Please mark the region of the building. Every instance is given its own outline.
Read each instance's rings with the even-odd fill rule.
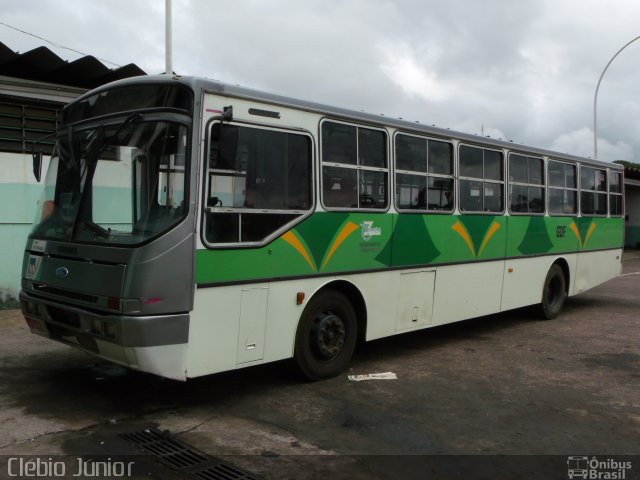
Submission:
[[[624,161],[625,169],[625,248],[640,248],[640,164],[632,164]]]
[[[65,61],[46,47],[40,47],[24,53],[17,53],[0,42],[0,249],[2,253],[0,273],[0,307],[17,305],[17,296],[20,286],[21,267],[25,242],[33,220],[42,185],[35,182],[32,170],[32,150],[36,141],[38,150],[50,155],[54,143],[52,136],[61,120],[61,110],[64,105],[88,90],[115,80],[146,74],[133,63],[116,69],[110,69],[94,57],[86,56],[71,62]],[[46,173],[47,156],[42,170]]]

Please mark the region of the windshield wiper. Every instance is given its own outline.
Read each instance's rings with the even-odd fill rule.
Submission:
[[[88,196],[88,191],[90,191],[97,163],[97,159],[106,146],[104,141],[105,133],[104,135],[105,127],[101,126],[93,132],[95,133],[87,146],[87,151],[84,157],[84,165],[86,170],[84,184],[82,184],[82,175],[81,173],[80,184],[81,193],[75,218],[71,230],[71,239],[76,236],[80,221],[86,224],[87,220],[82,219]],[[82,168],[82,162],[78,167]]]
[[[142,119],[142,114],[138,112],[134,112],[127,117],[123,123],[119,126],[114,135],[115,138],[118,139],[121,132],[124,128]]]
[[[79,223],[86,227],[88,230],[92,231],[97,235],[93,238],[104,238],[109,239],[111,234],[111,229],[109,228],[105,229],[105,228],[89,220],[81,219]]]

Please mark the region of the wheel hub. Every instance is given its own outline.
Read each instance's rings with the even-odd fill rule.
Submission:
[[[336,315],[331,312],[322,312],[316,319],[314,323],[312,345],[319,355],[326,359],[334,357],[340,352],[344,344],[346,333],[343,321]]]

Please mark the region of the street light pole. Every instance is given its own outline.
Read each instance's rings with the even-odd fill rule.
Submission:
[[[595,92],[593,104],[593,120],[594,142],[594,159],[597,159],[597,98],[601,82],[603,77],[610,65],[617,56],[627,47],[632,43],[640,39],[640,36],[633,39],[626,44],[616,52],[606,65],[601,74],[599,78]]]
[[[171,0],[166,0],[165,5],[165,65],[166,63],[165,72],[167,75],[171,75],[173,71],[172,64],[172,5]]]

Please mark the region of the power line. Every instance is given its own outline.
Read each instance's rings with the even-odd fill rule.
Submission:
[[[91,55],[79,51],[72,48],[61,45],[42,37],[20,29],[0,21],[0,25],[4,26],[19,32],[33,37],[43,41],[57,48],[67,50],[85,56],[89,56]],[[121,67],[121,65],[111,61],[97,57],[96,58],[102,62],[113,65],[117,67]]]

